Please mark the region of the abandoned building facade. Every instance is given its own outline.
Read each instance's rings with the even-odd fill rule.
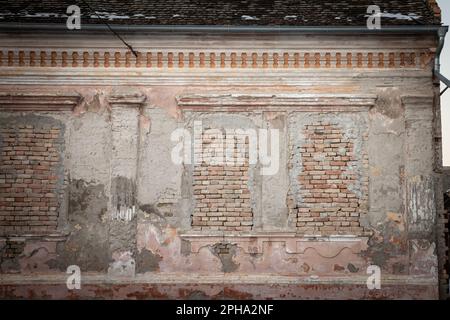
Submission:
[[[0,13],[0,298],[207,298],[274,299],[397,298],[438,299],[445,291],[444,195],[442,173],[439,83],[433,75],[440,50],[442,31],[439,9],[434,1],[410,1],[400,6],[397,1],[377,1],[383,12],[380,29],[367,28],[367,2],[342,0],[331,4],[318,0],[313,8],[308,1],[286,1],[274,8],[265,1],[254,1],[256,8],[234,1],[221,8],[198,1],[177,9],[177,1],[136,1],[129,7],[116,1],[90,1],[92,9],[81,4],[81,30],[67,30],[67,1],[45,1],[25,6],[28,1],[16,1]],[[67,287],[68,269],[81,271],[80,288]],[[379,270],[382,287],[370,288],[367,279]]]

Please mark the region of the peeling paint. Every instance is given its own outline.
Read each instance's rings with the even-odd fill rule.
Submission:
[[[151,251],[144,248],[139,252],[138,253],[136,259],[136,272],[139,273],[152,272],[159,271],[159,263],[164,258],[157,254],[155,254]]]

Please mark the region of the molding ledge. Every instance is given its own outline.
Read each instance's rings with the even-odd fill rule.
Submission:
[[[136,107],[138,108],[142,106],[145,102],[147,97],[143,94],[139,92],[132,92],[134,91],[128,92],[117,92],[113,94],[108,97],[108,103],[113,107]]]
[[[183,110],[198,111],[249,111],[257,109],[263,109],[267,111],[287,110],[304,111],[366,111],[375,104],[378,96],[369,94],[303,94],[301,93],[295,94],[212,94],[189,94],[176,97],[179,108]]]
[[[434,95],[405,95],[401,97],[402,104],[405,110],[405,122],[412,122],[420,120],[431,122],[434,118],[433,106],[434,106]]]
[[[82,101],[82,96],[76,93],[55,94],[26,92],[28,93],[0,93],[0,111],[71,111]]]
[[[64,241],[68,238],[68,233],[60,232],[61,233],[45,234],[21,234],[13,235],[15,234],[4,235],[0,235],[0,242],[11,241],[24,242],[29,240],[30,241],[34,241],[55,242],[59,242]]]
[[[405,95],[401,97],[401,100],[404,106],[419,105],[433,107],[434,97],[433,95]]]
[[[368,248],[368,237],[345,236],[312,237],[304,236],[300,236],[293,234],[256,234],[223,236],[198,234],[181,234],[181,238],[191,242],[191,253],[198,253],[202,247],[212,246],[218,243],[230,243],[236,245],[241,248],[248,254],[263,253],[265,244],[268,243],[280,243],[284,244],[287,254],[304,254],[308,249],[312,249],[325,258],[333,258],[339,255],[343,250],[348,249],[355,254],[362,252]]]
[[[353,285],[362,285],[366,287],[367,279],[366,275],[353,274],[350,276],[327,276],[317,277],[306,275],[278,275],[271,273],[236,274],[224,273],[216,274],[212,273],[208,274],[202,274],[193,272],[186,273],[152,272],[144,274],[138,274],[134,277],[127,278],[121,277],[112,278],[107,275],[100,273],[88,273],[83,276],[83,283],[87,285],[127,284],[161,284],[165,285],[176,284],[209,284],[248,284],[305,285],[316,284],[348,286]],[[22,274],[3,274],[0,278],[0,285],[61,285],[66,289],[65,283],[68,275],[64,272],[56,274],[36,274],[32,275]],[[405,285],[436,286],[438,280],[434,277],[426,275],[417,276],[407,275],[383,274],[382,281],[385,286]]]

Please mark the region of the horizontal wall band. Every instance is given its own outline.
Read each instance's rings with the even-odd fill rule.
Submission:
[[[35,92],[37,93],[0,93],[0,111],[71,111],[78,105],[82,98],[81,95],[75,93],[71,94],[48,94]]]
[[[286,68],[290,69],[309,68],[372,68],[376,69],[401,68],[423,68],[433,59],[433,53],[423,50],[370,52],[366,51],[353,52],[325,51],[313,51],[309,52],[299,51],[262,51],[234,52],[230,51],[180,52],[156,51],[138,52],[136,57],[129,51],[70,51],[56,50],[52,51],[46,50],[8,50],[2,49],[0,53],[0,67],[37,67],[74,68],[145,68],[209,68],[213,69],[230,68],[243,69],[248,68],[265,69]]]
[[[87,274],[83,276],[83,284],[104,284],[113,283],[117,284],[122,283],[129,284],[133,283],[166,284],[205,284],[224,283],[229,284],[233,283],[242,284],[297,284],[330,284],[351,285],[358,284],[367,286],[367,276],[354,275],[338,277],[334,276],[315,278],[308,276],[280,276],[272,274],[267,274],[237,275],[222,273],[209,275],[193,273],[186,274],[174,273],[153,273],[150,275],[138,275],[132,278],[123,278],[111,279],[107,274]],[[0,279],[0,285],[14,285],[23,284],[27,285],[38,284],[54,284],[66,287],[67,275],[64,271],[59,274],[48,274],[39,276],[15,275],[11,274],[3,275]],[[393,275],[389,274],[382,277],[382,283],[385,285],[426,285],[437,286],[437,279],[431,276],[427,276]]]
[[[385,26],[379,29],[370,29],[365,26],[242,26],[220,25],[114,25],[114,30],[127,33],[142,32],[199,33],[256,33],[279,34],[415,34],[419,33],[428,34],[436,33],[440,28],[447,28],[449,27],[438,25],[415,25]],[[15,23],[8,22],[4,23],[0,23],[0,30],[8,32],[27,32],[46,31],[68,33],[73,33],[73,30],[68,30],[65,23]],[[92,31],[99,32],[111,32],[105,24],[83,24],[83,28],[77,31],[80,33],[88,33]]]
[[[238,111],[250,111],[260,109],[267,111],[290,110],[314,112],[315,111],[329,112],[338,111],[366,111],[376,103],[377,96],[369,94],[307,94],[303,93],[293,94],[216,94],[206,93],[204,94],[186,94],[176,97],[178,106],[181,110],[188,111],[225,111],[229,112]]]
[[[109,68],[47,68],[0,67],[0,85],[27,86],[77,85],[85,87],[90,86],[188,86],[256,86],[260,87],[283,86],[300,86],[306,88],[343,85],[347,87],[351,82],[357,91],[359,86],[372,85],[378,84],[382,85],[397,86],[407,89],[412,87],[421,88],[428,86],[432,78],[432,68],[421,69],[415,68],[393,69],[352,69],[348,68],[334,69],[318,69],[314,68],[302,69],[270,69],[269,73],[261,69],[208,69],[204,68],[178,69]]]

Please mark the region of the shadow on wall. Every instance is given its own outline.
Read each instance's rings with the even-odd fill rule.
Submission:
[[[444,170],[444,181],[443,179],[444,185],[444,207],[447,213],[447,220],[449,216],[450,210],[450,167],[445,167]],[[450,232],[448,219],[445,228],[446,230],[445,236],[445,240],[447,244],[447,248],[450,248],[450,241],[449,234]],[[448,276],[449,274],[450,276],[450,269],[449,252],[447,252],[447,259],[445,268]],[[448,293],[447,298],[447,300],[450,300],[450,294],[447,292]]]

